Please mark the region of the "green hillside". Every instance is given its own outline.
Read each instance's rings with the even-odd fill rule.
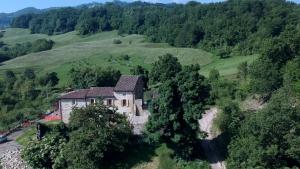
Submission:
[[[256,58],[256,56],[244,56],[234,57],[227,59],[220,59],[212,54],[199,49],[183,48],[176,48],[164,43],[148,43],[143,35],[137,35],[119,36],[116,31],[99,33],[94,35],[83,37],[78,36],[75,32],[70,32],[65,34],[50,36],[42,34],[30,34],[29,30],[23,29],[8,29],[4,36],[1,40],[10,45],[29,41],[33,41],[40,38],[47,38],[55,41],[55,47],[51,50],[37,53],[33,53],[13,59],[3,63],[0,67],[0,73],[6,70],[22,70],[28,67],[33,67],[41,74],[52,71],[58,72],[61,80],[60,86],[66,84],[68,80],[67,73],[74,63],[78,63],[80,61],[84,61],[104,67],[111,66],[122,71],[122,73],[128,73],[131,68],[137,65],[142,65],[145,67],[150,68],[151,64],[160,56],[167,53],[170,53],[177,57],[181,63],[185,65],[199,63],[203,68],[202,73],[207,76],[209,71],[214,68],[218,69],[222,75],[231,75],[236,73],[236,68],[238,64],[244,61],[248,61],[250,62]],[[120,44],[114,44],[112,40],[119,39],[123,42]],[[122,55],[127,55],[131,58],[127,60],[122,59]]]

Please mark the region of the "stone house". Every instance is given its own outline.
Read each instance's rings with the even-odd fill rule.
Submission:
[[[101,99],[105,105],[112,108],[116,108],[118,113],[124,114],[129,118],[135,120],[141,118],[139,117],[148,117],[148,111],[143,108],[143,81],[141,76],[123,75],[118,81],[115,87],[92,87],[88,89],[81,89],[73,91],[63,94],[59,97],[59,101],[58,110],[60,115],[63,122],[68,123],[69,121],[70,115],[74,107],[80,108],[81,107],[86,107],[87,105],[96,103],[97,100]],[[148,119],[144,118],[142,119]]]

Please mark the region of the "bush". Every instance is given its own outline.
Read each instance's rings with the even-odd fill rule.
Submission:
[[[177,163],[179,169],[210,169],[210,166],[208,162],[199,160],[194,160],[196,161],[179,161],[178,164]]]
[[[126,54],[122,55],[121,56],[121,60],[125,60],[126,61],[130,60],[130,56]]]
[[[113,44],[121,44],[122,42],[122,41],[118,39],[114,39],[113,42]]]
[[[230,47],[224,47],[220,49],[219,49],[217,53],[217,54],[221,59],[225,59],[230,57],[231,52],[229,48]]]
[[[54,41],[50,40],[43,39],[40,39],[36,40],[36,41],[32,43],[32,47],[31,51],[34,52],[38,52],[52,49],[53,45],[54,45]]]
[[[158,169],[174,169],[176,164],[176,163],[172,158],[173,152],[174,154],[173,150],[169,149],[166,144],[162,144],[161,147],[158,148],[156,153],[158,154],[159,162],[159,164]]]
[[[66,139],[58,135],[48,135],[48,136],[41,140],[42,141],[38,141],[30,142],[27,146],[26,145],[22,151],[22,157],[31,167],[36,168],[50,169],[54,168],[58,169],[59,168],[65,168],[66,164],[64,159],[62,155],[62,149],[65,145],[66,143]]]

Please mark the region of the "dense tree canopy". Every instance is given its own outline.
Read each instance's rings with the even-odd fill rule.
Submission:
[[[249,116],[242,124],[237,138],[232,141],[229,147],[229,159],[228,163],[230,168],[246,168],[248,167],[253,168],[257,167],[266,168],[300,167],[299,155],[299,151],[296,144],[299,144],[300,135],[299,134],[299,105],[293,101],[292,97],[286,94],[285,89],[277,92],[265,108],[262,110]]]
[[[181,71],[182,67],[177,58],[171,55],[172,54],[167,54],[163,56],[160,56],[158,60],[159,61],[154,62],[153,65],[152,69],[150,73],[150,77],[151,83],[154,83],[163,82],[170,79],[175,78],[176,74],[180,71]]]
[[[282,34],[288,30],[295,30],[300,19],[299,10],[299,5],[294,4],[283,0],[272,0],[268,1],[254,0],[230,0],[220,3],[203,4],[195,2],[190,2],[185,5],[175,4],[151,4],[142,2],[128,3],[108,3],[90,8],[64,8],[51,10],[40,14],[31,14],[23,15],[14,19],[12,23],[12,27],[30,28],[32,33],[39,33],[54,34],[77,30],[79,34],[83,35],[95,33],[100,31],[119,30],[119,34],[145,34],[152,42],[166,42],[172,45],[182,47],[203,47],[206,49],[225,49],[221,57],[227,57],[230,50],[246,53],[258,52],[262,47],[261,43],[269,40]]]
[[[57,84],[59,80],[55,72],[49,73],[45,73],[47,75],[37,76],[34,69],[26,68],[22,73],[18,74],[15,72],[9,70],[4,73],[3,79],[0,83],[0,131],[7,130],[7,128],[12,127],[18,123],[30,119],[34,119],[40,116],[47,109],[52,109],[53,97],[52,87],[53,87]],[[40,79],[44,79],[42,84],[40,83]],[[46,92],[44,92],[44,88],[47,88]]]
[[[85,108],[74,109],[71,116],[69,125],[71,130],[70,136],[70,140],[65,147],[64,152],[66,159],[69,168],[95,169],[100,168],[107,168],[112,165],[112,162],[115,157],[119,155],[125,150],[126,146],[129,142],[129,138],[131,135],[131,127],[126,117],[117,113],[113,110],[111,110],[101,103],[96,105],[92,105]]]
[[[85,63],[79,65],[77,65],[72,68],[69,72],[71,78],[70,85],[71,87],[76,88],[81,88],[98,87],[102,87],[115,86],[121,75],[120,71],[113,68],[112,67],[102,68],[98,66],[89,65]]]
[[[209,97],[209,86],[203,76],[199,74],[200,67],[197,65],[185,66],[183,67],[178,63],[176,58],[170,55],[163,56],[165,57],[160,57],[158,61],[154,63],[154,67],[150,75],[150,79],[162,79],[159,81],[155,81],[162,83],[159,87],[159,97],[153,101],[151,114],[146,131],[149,141],[158,142],[164,142],[174,149],[176,155],[184,159],[190,159],[194,157],[198,138],[201,134],[199,127],[198,120],[204,111],[204,107]],[[163,73],[168,70],[172,70],[170,74],[165,74]]]
[[[54,41],[45,39],[39,39],[37,40],[32,42],[16,43],[15,45],[11,46],[9,46],[2,42],[0,42],[0,62],[6,61],[7,60],[12,59],[19,56],[25,55],[30,53],[43,51],[52,49],[53,45],[54,45]]]

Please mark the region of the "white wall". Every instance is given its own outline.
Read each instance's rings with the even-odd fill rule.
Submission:
[[[64,123],[68,123],[69,121],[70,115],[72,111],[73,107],[79,107],[77,108],[83,107],[87,106],[86,105],[85,99],[76,99],[75,98],[75,103],[73,106],[72,100],[74,100],[74,99],[61,99],[60,102],[61,109],[62,115],[62,119]]]

